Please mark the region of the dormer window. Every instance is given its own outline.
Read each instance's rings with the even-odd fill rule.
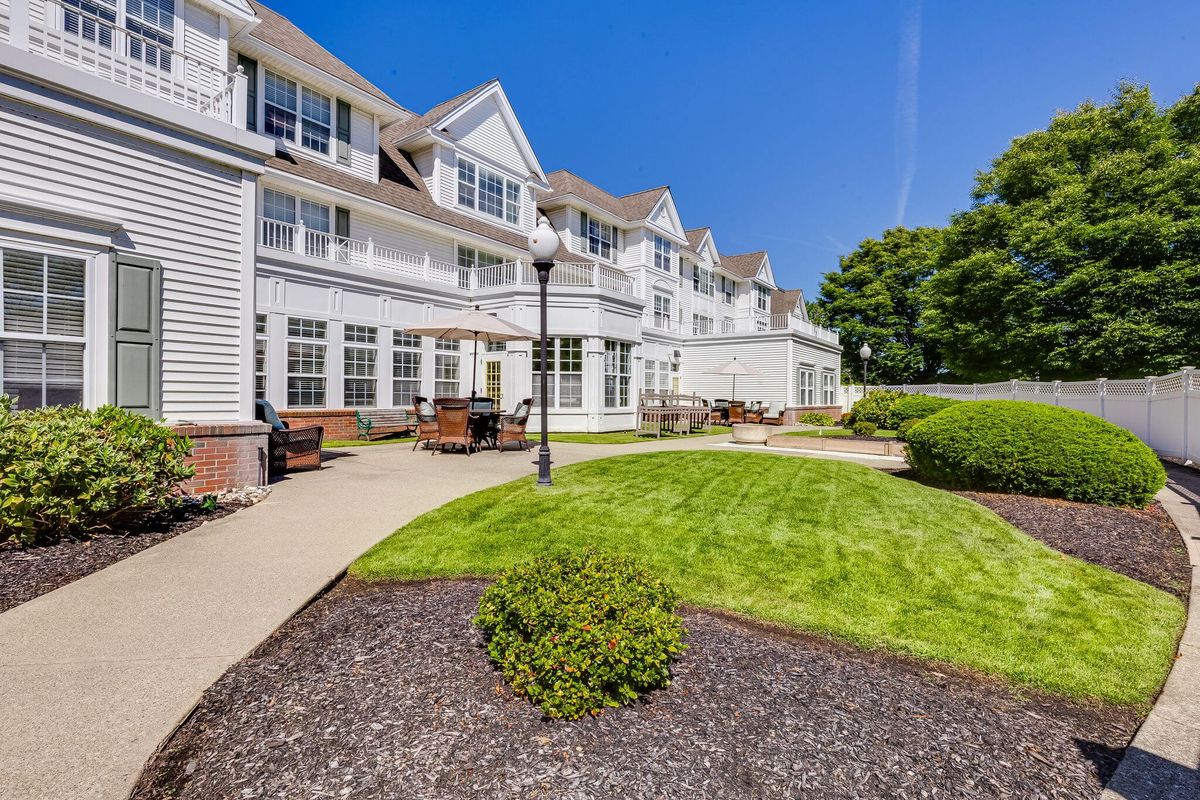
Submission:
[[[664,271],[671,272],[671,245],[669,241],[655,234],[654,239],[654,266]]]
[[[299,126],[299,144],[324,155],[329,154],[331,123],[331,99],[267,69],[264,78],[264,133],[291,142],[297,142],[297,130]]]
[[[458,201],[460,205],[477,210],[505,221],[511,224],[517,224],[520,218],[521,204],[521,185],[481,165],[476,164],[460,157],[458,161]]]
[[[696,264],[693,268],[693,289],[696,293],[707,296],[712,297],[714,293],[714,278],[712,270]]]
[[[755,296],[755,302],[757,310],[766,311],[769,309],[770,297],[770,289],[764,286],[758,284],[754,284]]]
[[[735,282],[726,276],[721,275],[721,287],[724,304],[733,305],[735,297]]]
[[[587,253],[598,256],[609,261],[613,260],[613,253],[616,241],[616,230],[614,226],[592,218],[587,214],[581,212],[581,231],[587,243]]]

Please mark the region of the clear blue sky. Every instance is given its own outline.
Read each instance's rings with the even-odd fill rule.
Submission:
[[[838,255],[901,221],[907,225],[941,225],[954,210],[967,207],[974,173],[1002,151],[1011,138],[1044,126],[1056,110],[1074,107],[1086,97],[1104,101],[1121,78],[1149,83],[1160,102],[1171,102],[1200,80],[1200,39],[1194,2],[847,2],[754,2],[703,0],[686,3],[516,3],[462,0],[442,5],[362,0],[331,14],[327,1],[273,0],[273,7],[416,113],[494,76],[501,80],[546,171],[566,167],[617,195],[669,183],[687,227],[712,226],[719,251],[731,253],[768,248],[780,284],[814,295],[821,273],[836,268]]]

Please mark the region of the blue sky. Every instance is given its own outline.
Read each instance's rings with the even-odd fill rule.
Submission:
[[[274,7],[408,108],[418,112],[492,77],[500,78],[546,171],[566,167],[617,195],[669,183],[686,226],[710,225],[723,253],[769,249],[779,284],[814,295],[821,276],[860,241],[896,224],[941,225],[953,211],[968,206],[973,176],[1019,135],[1044,126],[1056,110],[1071,108],[1086,98],[1105,100],[1121,78],[1149,83],[1160,103],[1173,101],[1200,80],[1200,36],[1191,2],[751,2],[703,0],[687,3],[514,3],[461,0],[440,6],[361,0],[332,15],[325,1],[274,0]]]

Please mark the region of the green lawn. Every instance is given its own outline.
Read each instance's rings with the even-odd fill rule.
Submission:
[[[351,568],[351,575],[366,579],[416,579],[435,576],[488,576],[534,556],[593,545],[635,556],[676,587],[686,600],[845,639],[866,648],[877,647],[970,667],[1024,684],[1070,695],[1145,706],[1155,696],[1172,660],[1185,615],[1181,601],[1150,586],[1052,551],[967,499],[853,464],[764,454],[683,452],[642,454],[593,461],[555,470],[553,488],[537,489],[531,477],[470,495],[419,517],[362,556]]]
[[[783,435],[791,436],[808,437],[844,437],[853,435],[853,430],[845,428],[821,428],[787,432]],[[875,435],[879,437],[896,437],[896,431],[883,429],[877,431]]]
[[[369,441],[360,439],[352,440],[326,440],[322,443],[324,448],[346,448],[407,443],[411,444],[415,440],[416,436],[406,436],[382,439],[378,439]]]
[[[598,444],[623,444],[656,441],[656,437],[652,435],[638,435],[631,431],[615,431],[617,432],[594,433],[550,433],[548,437],[551,442]],[[733,430],[727,426],[713,425],[709,433],[699,433],[684,435],[664,434],[661,439],[676,439],[700,436],[727,434]],[[541,439],[538,434],[530,433],[529,438],[531,442]]]

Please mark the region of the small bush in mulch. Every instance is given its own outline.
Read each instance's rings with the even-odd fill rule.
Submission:
[[[867,421],[860,421],[855,423],[852,429],[855,437],[874,437],[877,431],[877,424]]]
[[[801,424],[830,427],[834,425],[834,420],[830,415],[818,412],[808,412],[799,416],[798,421]]]
[[[920,394],[906,394],[894,404],[888,416],[888,428],[897,429],[908,420],[917,420],[927,418],[961,401],[953,399]]]
[[[0,541],[14,541],[24,546],[51,544],[65,537],[79,537],[94,532],[112,530],[146,515],[166,512],[177,502],[179,486],[195,472],[185,461],[191,449],[191,440],[144,416],[108,405],[92,411],[76,406],[11,411],[11,397],[0,396]]]
[[[1070,409],[1029,402],[999,400],[964,402],[942,410],[908,432],[908,462],[923,480],[952,488],[1060,498],[1107,505],[1144,507],[1165,484],[1166,473],[1154,452],[1130,432],[1093,415]]]
[[[640,694],[670,684],[669,662],[682,651],[683,624],[676,612],[679,604],[676,592],[631,560],[588,548],[583,553],[541,558],[508,570],[483,595],[475,621],[488,639],[488,651],[516,693],[526,696],[552,718],[573,719],[634,701]]]

